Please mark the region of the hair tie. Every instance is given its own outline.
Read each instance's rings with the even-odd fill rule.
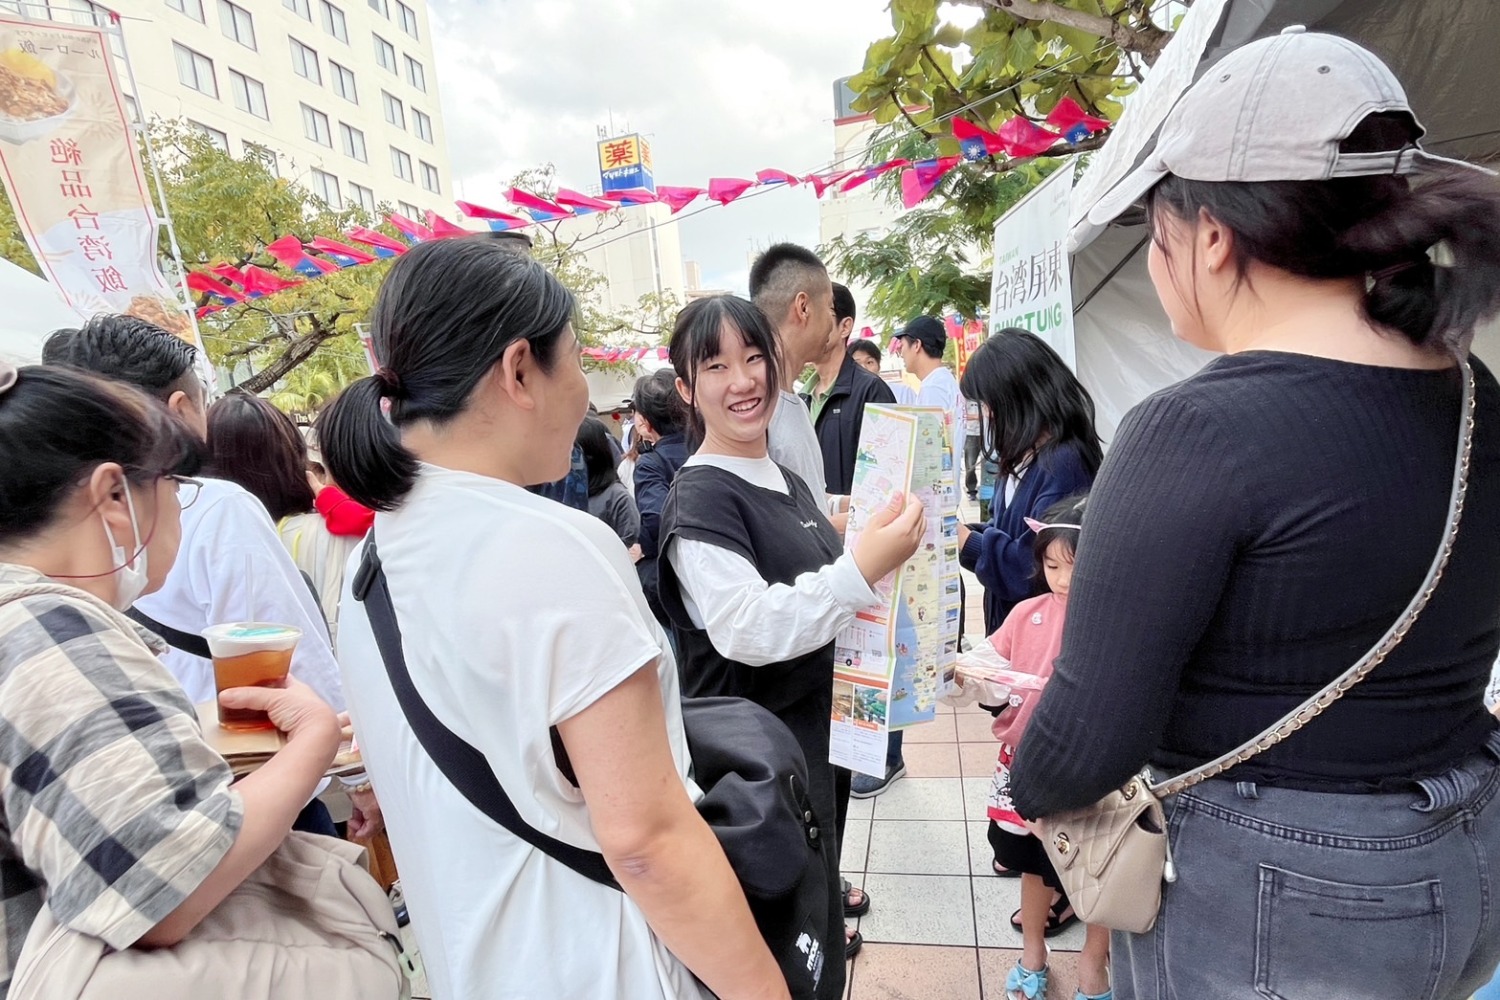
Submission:
[[[19,377],[19,371],[17,367],[9,362],[0,359],[0,397],[17,384]]]
[[[1081,524],[1071,523],[1047,523],[1027,517],[1023,519],[1026,525],[1035,533],[1040,533],[1045,530],[1052,529],[1072,529],[1081,530]]]
[[[401,381],[399,375],[390,368],[383,366],[375,372],[375,377],[382,387],[382,395],[396,397],[400,395],[401,389]]]

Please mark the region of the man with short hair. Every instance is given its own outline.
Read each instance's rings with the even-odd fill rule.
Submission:
[[[850,494],[865,407],[869,403],[893,405],[896,398],[887,383],[860,365],[843,346],[855,323],[855,302],[848,288],[836,282],[833,286],[835,315],[838,323],[836,335],[822,357],[814,361],[814,369],[798,389],[807,399],[822,453],[825,486],[829,494],[841,496]]]
[[[852,359],[863,369],[874,375],[879,376],[881,371],[883,355],[879,345],[869,339],[860,339],[849,344],[846,353]]]
[[[837,334],[832,282],[823,263],[809,250],[786,242],[769,247],[752,265],[748,282],[752,301],[764,312],[777,334],[781,350],[781,375],[780,398],[770,421],[768,444],[769,456],[801,477],[815,497],[825,496],[821,448],[809,414],[793,387],[805,367],[824,355]]]

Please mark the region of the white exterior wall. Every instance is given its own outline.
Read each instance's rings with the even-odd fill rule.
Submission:
[[[850,241],[864,232],[876,237],[885,233],[904,209],[876,195],[872,184],[865,184],[847,194],[831,186],[819,202],[820,243],[825,243],[839,235]],[[838,170],[864,166],[864,150],[877,127],[872,117],[837,119],[834,124],[834,162],[839,164]],[[857,313],[855,328],[856,336],[867,324],[865,317],[867,304],[872,288],[850,281],[834,272],[833,280],[848,285],[856,301]],[[876,329],[877,335],[892,332]]]
[[[602,221],[597,214],[564,221],[558,225],[558,236],[561,241],[580,240],[578,246],[587,265],[606,279],[606,284],[601,290],[602,308],[609,312],[624,312],[634,308],[642,295],[655,292],[672,293],[680,303],[685,301],[684,269],[679,228],[668,207],[659,203],[622,209]],[[623,221],[614,225],[615,214]]]
[[[135,96],[145,117],[184,118],[228,136],[228,152],[239,157],[249,142],[276,152],[278,175],[314,191],[314,168],[336,177],[343,206],[354,201],[351,183],[373,191],[376,203],[453,215],[453,180],[439,98],[438,73],[425,0],[400,0],[415,14],[417,38],[403,30],[398,0],[331,0],[345,18],[347,43],[328,33],[322,19],[323,0],[304,0],[311,19],[304,19],[282,0],[235,0],[252,18],[254,50],[227,36],[217,0],[116,0],[111,4],[122,17],[124,39],[139,91]],[[205,95],[180,82],[175,42],[209,59],[219,96]],[[268,121],[236,107],[231,69],[260,82],[265,90]],[[292,37],[317,53],[321,85],[296,74],[293,70]],[[328,116],[330,147],[305,136],[302,103]],[[363,131],[367,163],[345,154],[340,123]],[[331,61],[354,73],[357,104],[338,96]],[[386,122],[382,90],[401,101],[405,129]],[[395,48],[395,74],[380,66],[376,56],[376,34]],[[390,150],[393,145],[411,157],[412,181],[395,175]],[[432,143],[417,137],[414,109],[431,117]],[[425,92],[408,79],[406,57],[421,65]],[[423,162],[437,169],[437,192],[424,189]],[[204,21],[196,20],[200,3]]]

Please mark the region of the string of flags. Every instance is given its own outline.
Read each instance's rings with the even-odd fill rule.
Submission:
[[[798,176],[772,167],[758,171],[754,178],[712,178],[702,187],[665,186],[608,191],[597,197],[560,187],[551,200],[513,186],[506,196],[512,212],[463,201],[455,202],[463,217],[483,223],[490,231],[501,232],[652,203],[666,204],[674,216],[701,198],[726,206],[756,188],[809,185],[819,199],[831,188],[846,193],[899,169],[903,204],[909,210],[930,196],[943,179],[961,164],[1001,155],[1014,159],[1034,158],[1062,143],[1075,143],[1110,127],[1110,121],[1087,114],[1072,98],[1064,97],[1045,119],[1045,128],[1020,115],[1010,119],[994,132],[958,117],[951,121],[952,137],[959,142],[960,155],[917,160],[897,158],[867,167],[826,170]],[[200,318],[244,302],[260,299],[338,271],[392,258],[423,241],[469,235],[473,233],[428,209],[422,223],[391,212],[386,220],[406,242],[365,227],[353,227],[344,234],[348,242],[317,237],[305,243],[293,235],[284,236],[264,248],[275,262],[301,279],[288,279],[253,264],[240,268],[225,263],[188,274],[188,288],[205,296],[197,313]],[[626,354],[654,349],[618,349]],[[603,360],[633,360],[624,356]]]

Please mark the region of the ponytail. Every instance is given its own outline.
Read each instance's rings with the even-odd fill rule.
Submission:
[[[1416,344],[1438,346],[1457,355],[1466,351],[1475,327],[1500,307],[1500,181],[1461,167],[1444,165],[1433,170],[1430,177],[1398,193],[1377,214],[1351,227],[1339,241],[1351,255],[1374,262],[1395,261],[1383,267],[1372,267],[1366,282],[1365,313],[1373,323],[1400,331]]]
[[[401,444],[398,431],[382,411],[384,388],[380,380],[371,375],[348,386],[331,404],[318,419],[318,434],[326,466],[334,481],[354,500],[376,511],[390,511],[398,507],[415,484],[418,470],[417,458]]]
[[[377,374],[352,384],[331,404],[318,423],[325,463],[335,482],[355,500],[379,512],[398,508],[416,483],[418,458],[401,444],[400,428],[418,421],[441,427],[466,410],[474,389],[515,341],[528,340],[542,370],[550,371],[574,310],[574,297],[550,272],[530,257],[517,254],[503,242],[481,235],[421,243],[398,258],[381,286],[371,319],[373,352],[383,365]]]

